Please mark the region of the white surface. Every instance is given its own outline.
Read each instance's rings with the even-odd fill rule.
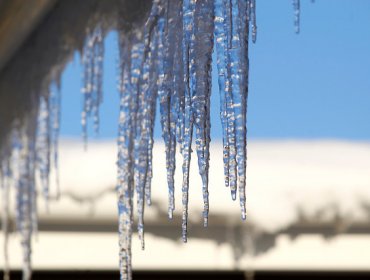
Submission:
[[[370,270],[370,251],[363,248],[370,248],[370,235],[352,235],[338,236],[328,240],[318,235],[302,235],[295,239],[291,239],[286,235],[280,235],[276,241],[276,246],[267,252],[252,259],[247,253],[238,263],[234,261],[232,248],[226,244],[218,245],[214,242],[194,239],[190,239],[188,244],[183,244],[179,242],[172,242],[166,239],[158,238],[147,234],[147,248],[142,252],[134,235],[133,262],[134,269],[167,270],[221,270],[238,269],[243,270],[247,269],[274,270]],[[118,251],[116,234],[110,233],[99,234],[93,233],[86,234],[76,233],[54,233],[44,232],[39,235],[39,241],[34,243],[33,260],[33,269],[79,269],[83,270],[118,269]],[[10,258],[11,268],[21,268],[21,256],[17,239],[12,238],[10,245]],[[0,254],[0,263],[3,264],[3,258]]]
[[[348,223],[368,223],[369,212],[364,205],[370,205],[370,143],[323,141],[255,141],[248,145],[248,169],[247,188],[248,222],[263,232],[273,233],[295,224],[302,214],[319,225],[326,222],[333,222],[338,215]],[[187,245],[149,234],[146,235],[146,251],[140,252],[138,238],[134,236],[133,257],[134,269],[244,269],[252,267],[256,269],[345,269],[370,270],[370,249],[370,235],[337,235],[329,240],[318,234],[302,234],[292,240],[287,234],[278,234],[272,247],[252,259],[246,251],[236,263],[230,243],[217,244],[212,238],[212,232],[208,229],[209,239],[196,239],[191,236]],[[61,201],[51,203],[49,215],[44,211],[43,202],[39,203],[41,220],[85,222],[94,223],[95,219],[116,222],[116,198],[114,192],[105,192],[110,188],[114,188],[116,180],[116,145],[112,142],[90,142],[88,152],[84,151],[81,141],[62,141],[60,152],[60,179],[62,192],[81,198],[92,198],[87,202],[81,203],[67,195],[62,196]],[[36,269],[116,269],[118,265],[118,241],[116,233],[41,232],[34,246],[33,264]],[[211,218],[223,215],[225,220],[220,222],[229,226],[241,225],[238,202],[233,202],[228,189],[223,186],[223,173],[221,145],[213,142],[211,148],[210,189],[211,227],[216,222]],[[167,211],[167,188],[163,146],[155,145],[154,157],[153,201],[157,203],[162,211]],[[201,185],[194,152],[191,169],[190,202],[190,219],[195,222],[201,221],[202,202]],[[21,257],[17,238],[12,237],[10,247],[11,267],[19,267]],[[154,207],[145,210],[146,221],[155,224],[158,213]],[[181,201],[180,185],[182,168],[176,168],[176,194],[177,202]],[[243,242],[248,242],[249,233],[245,232]],[[181,212],[181,205],[177,204],[176,214]],[[4,261],[0,253],[0,265]],[[177,166],[181,166],[180,155]]]
[[[331,221],[336,214],[352,221],[367,222],[369,214],[363,204],[370,203],[370,143],[360,143],[325,141],[258,141],[249,143],[248,150],[247,193],[247,208],[248,220],[264,231],[274,232],[292,224],[299,218],[299,213],[325,221]],[[96,197],[93,203],[77,203],[65,195],[59,202],[51,204],[51,215],[56,218],[80,219],[84,217],[109,219],[116,219],[116,198],[114,192],[104,194],[104,190],[115,187],[116,179],[116,143],[90,143],[88,152],[84,152],[82,143],[63,141],[60,150],[60,179],[62,192],[72,193],[81,197]],[[240,223],[240,218],[238,201],[232,201],[229,190],[223,185],[223,169],[221,145],[213,142],[211,148],[210,179],[209,189],[210,197],[210,214],[227,214],[229,223]],[[152,186],[153,201],[157,203],[162,211],[167,212],[167,190],[164,149],[162,145],[154,145],[154,174]],[[197,169],[196,156],[194,152],[191,168],[189,214],[190,219],[197,222],[201,220],[202,206],[201,181]],[[181,214],[181,156],[178,156],[176,175],[176,213]],[[148,207],[145,213],[147,220],[155,220],[157,213],[155,209]],[[40,200],[41,218],[50,216],[43,211],[43,202]]]

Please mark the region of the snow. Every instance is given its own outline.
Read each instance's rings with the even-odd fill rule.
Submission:
[[[222,144],[216,141],[211,142],[211,152],[209,184],[210,202],[209,230],[202,229],[203,215],[202,181],[197,172],[198,168],[196,160],[190,166],[190,188],[188,244],[184,246],[179,241],[181,237],[181,208],[174,211],[173,221],[167,220],[168,203],[165,166],[166,158],[163,145],[159,139],[154,146],[153,160],[152,205],[145,210],[146,225],[159,225],[163,236],[146,232],[146,252],[140,252],[141,246],[137,233],[133,234],[134,269],[293,269],[364,269],[368,267],[366,250],[360,250],[370,242],[366,234],[341,234],[348,226],[367,224],[370,199],[370,143],[332,140],[255,140],[249,142],[247,193],[247,218],[244,222],[239,219],[239,204],[229,199],[230,191],[224,185],[222,163],[223,159]],[[35,267],[41,269],[71,268],[76,269],[88,269],[92,267],[103,269],[112,269],[116,268],[117,233],[78,232],[77,225],[94,224],[103,229],[117,223],[117,209],[115,184],[117,146],[114,141],[91,141],[87,152],[81,140],[62,140],[60,150],[60,180],[62,195],[59,201],[53,201],[57,191],[55,172],[51,174],[49,214],[43,206],[44,201],[39,197],[39,222],[44,225],[68,224],[71,232],[50,232],[42,230],[39,234],[37,243],[33,242]],[[255,239],[266,233],[276,235],[274,243],[269,249],[251,258],[251,248],[245,249],[235,262],[235,246],[244,248],[242,243],[251,236],[251,227],[255,233]],[[309,223],[319,229],[329,224],[338,224],[330,240],[322,234],[301,234],[293,239],[283,230],[292,226],[304,226]],[[11,235],[9,247],[11,268],[20,267],[20,252],[16,237]],[[216,226],[224,226],[231,229],[225,242],[220,243],[214,239]],[[182,179],[181,170],[176,170],[175,185],[181,185]],[[170,228],[174,228],[175,240],[163,237]],[[243,228],[241,239],[235,238],[233,228]],[[181,188],[176,188],[175,199],[181,199]],[[58,257],[50,258],[52,250],[59,251]],[[203,236],[199,240],[199,230]]]
[[[304,220],[319,223],[333,222],[338,215],[353,223],[367,222],[368,212],[365,206],[370,202],[370,142],[318,141],[270,140],[272,141],[250,141],[249,146],[247,190],[247,222],[251,223],[264,232],[276,232]],[[51,203],[50,207],[51,217],[64,218],[71,214],[70,219],[82,219],[87,216],[96,219],[115,219],[117,215],[114,189],[116,168],[114,162],[117,151],[114,142],[91,142],[89,151],[85,152],[80,141],[63,140],[60,149],[60,180],[62,195],[60,201]],[[237,203],[226,199],[229,195],[229,190],[223,184],[222,143],[211,142],[211,155],[209,183],[210,224],[214,224],[211,218],[221,216],[236,224],[243,224],[239,219]],[[145,218],[148,223],[162,222],[157,213],[166,213],[168,208],[164,146],[156,142],[154,146],[153,159],[153,189],[152,194],[153,210],[149,207],[145,213]],[[190,177],[191,186],[190,190],[192,198],[189,205],[190,222],[200,223],[202,219],[203,203],[201,178],[197,175],[197,163],[192,161]],[[95,200],[93,207],[88,202],[84,204],[71,200],[70,196],[63,196],[64,192],[83,198],[91,197],[102,192],[106,192]],[[175,176],[175,185],[181,185],[182,179],[181,170],[177,170]],[[38,215],[41,220],[50,218],[42,206]],[[177,199],[181,200],[181,189],[177,188],[175,194]],[[174,217],[181,217],[181,210],[176,208]],[[51,191],[56,189],[55,180],[51,179]]]

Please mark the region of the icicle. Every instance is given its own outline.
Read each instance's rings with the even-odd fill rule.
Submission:
[[[225,99],[226,95],[225,91],[226,87],[226,78],[227,73],[225,57],[226,49],[227,48],[226,31],[224,27],[224,22],[225,20],[223,6],[223,0],[215,0],[215,35],[217,58],[218,77],[220,96],[220,114],[223,131],[223,154],[224,168],[225,184],[228,188],[229,184],[229,151],[228,147],[227,126],[227,118],[226,101]]]
[[[59,172],[59,158],[58,154],[59,144],[59,139],[61,106],[61,93],[60,84],[56,84],[56,88],[50,91],[50,103],[51,125],[51,141],[52,157],[55,174],[56,186],[56,198],[58,199],[60,196]]]
[[[300,31],[300,0],[293,0],[294,17],[294,22],[295,32],[298,34]]]
[[[150,182],[152,175],[152,165],[151,167],[153,141],[152,136],[154,121],[155,105],[157,94],[157,87],[163,89],[163,47],[164,31],[163,6],[160,6],[158,1],[155,1],[152,6],[152,10],[144,29],[144,36],[143,51],[141,55],[143,58],[141,66],[139,70],[141,74],[139,81],[139,97],[138,102],[136,134],[135,139],[135,181],[137,197],[138,213],[138,232],[141,243],[142,249],[144,249],[144,212],[145,198],[147,198],[147,203],[150,204]]]
[[[117,182],[118,204],[119,222],[119,249],[120,271],[121,279],[127,279],[131,278],[130,257],[131,259],[131,239],[132,217],[132,183],[133,179],[131,173],[131,159],[129,153],[131,145],[131,131],[129,126],[131,113],[130,108],[130,79],[129,75],[131,47],[128,36],[120,36],[119,47],[120,54],[119,61],[119,66],[121,71],[120,76],[120,83],[119,87],[120,95],[120,105],[119,124],[117,144],[118,144],[118,156],[117,165],[118,169]]]
[[[86,42],[83,51],[82,62],[84,66],[84,72],[83,81],[84,87],[81,89],[84,97],[83,110],[81,116],[81,121],[83,132],[83,137],[86,146],[88,134],[87,129],[88,128],[87,123],[88,119],[92,114],[95,133],[98,133],[99,129],[99,107],[102,102],[103,97],[102,92],[103,70],[103,60],[104,50],[103,33],[101,27],[97,26],[92,33],[87,36]]]
[[[103,100],[103,70],[104,48],[104,41],[102,29],[99,25],[95,30],[94,54],[94,81],[95,99],[96,99],[93,106],[93,111],[94,129],[96,134],[100,133],[99,132],[100,119],[99,114],[99,107]]]
[[[57,188],[56,193],[56,198],[58,198],[60,193],[59,188],[58,165],[58,143],[60,119],[60,89],[58,85],[56,89],[51,88],[48,92],[41,95],[40,100],[38,119],[36,144],[37,152],[37,166],[39,173],[43,196],[46,203],[46,207],[48,210],[48,204],[50,195],[49,184],[50,179],[49,179],[52,166],[51,162],[53,162],[53,166],[56,174],[56,184]]]
[[[257,38],[257,32],[256,15],[256,0],[248,0],[249,5],[248,9],[249,11],[249,15],[248,17],[251,23],[252,35],[252,42],[255,43]]]
[[[196,148],[198,159],[199,172],[202,178],[204,207],[203,216],[204,226],[208,226],[208,214],[209,210],[208,187],[209,157],[210,131],[210,117],[209,113],[210,107],[211,83],[211,71],[214,25],[213,21],[214,15],[214,0],[198,0],[196,4],[194,24],[194,35],[195,39],[194,50],[194,60],[196,60],[195,69],[193,73],[195,81],[195,89],[192,93],[192,111],[194,115],[194,122],[196,130]]]
[[[176,63],[176,58],[182,58],[182,52],[181,45],[182,37],[182,33],[178,31],[183,29],[182,14],[182,1],[168,1],[168,15],[167,28],[168,32],[167,39],[167,54],[169,63],[167,67],[168,74],[166,76],[166,86],[170,93],[169,108],[169,129],[171,146],[169,150],[169,159],[168,180],[170,193],[169,194],[169,218],[172,219],[175,208],[175,196],[174,177],[176,166],[176,136],[178,117],[179,116],[180,96],[184,94],[184,83],[181,63]]]
[[[120,62],[122,71],[121,76],[122,81],[120,90],[121,94],[118,144],[118,196],[120,245],[121,279],[131,279],[132,275],[131,268],[131,246],[133,210],[133,198],[135,178],[134,178],[136,162],[134,158],[135,138],[135,134],[139,126],[137,128],[138,120],[139,86],[139,81],[141,73],[144,44],[139,40],[142,36],[140,32],[135,32],[131,38],[131,42],[126,38],[121,37],[120,48]]]
[[[161,17],[158,25],[164,49],[158,52],[158,61],[160,65],[161,72],[159,76],[159,92],[158,90],[160,104],[162,135],[165,143],[166,161],[167,179],[169,194],[168,215],[171,220],[172,218],[175,207],[174,190],[174,176],[176,165],[175,159],[176,147],[176,120],[177,116],[173,110],[171,110],[171,106],[175,98],[174,91],[173,76],[176,44],[178,46],[180,42],[180,39],[178,35],[179,22],[181,18],[179,14],[181,10],[181,1],[176,2],[167,0],[166,7],[166,14]],[[164,31],[160,29],[165,28]]]
[[[154,0],[150,14],[144,28],[144,42],[145,46],[143,72],[141,82],[141,91],[143,91],[144,103],[144,109],[143,107],[144,114],[143,133],[142,142],[143,140],[142,152],[145,156],[146,160],[145,161],[146,170],[145,179],[143,180],[144,186],[144,195],[147,205],[151,205],[151,190],[152,168],[152,153],[154,141],[153,136],[155,117],[158,86],[157,84],[159,67],[158,66],[158,49],[159,39],[157,23],[160,16],[163,16],[163,0]]]
[[[165,41],[165,35],[169,40],[168,25],[168,21],[165,31],[165,19],[162,15],[158,20],[158,37],[159,41],[158,46],[158,55],[157,59],[158,63],[158,93],[160,108],[160,120],[162,127],[162,134],[165,145],[166,161],[167,179],[169,191],[169,205],[168,214],[171,219],[174,206],[173,207],[174,187],[173,177],[174,171],[174,167],[171,160],[172,144],[173,146],[170,130],[170,91],[168,87],[168,81],[170,74],[171,76],[173,58],[170,56],[169,43]],[[169,72],[165,73],[165,68]]]
[[[226,67],[225,98],[224,97],[225,103],[227,122],[227,133],[226,131],[228,142],[227,141],[228,158],[228,166],[229,168],[228,173],[229,185],[231,193],[232,199],[235,200],[236,198],[237,186],[237,175],[236,154],[235,115],[234,108],[232,81],[231,65],[232,40],[232,27],[237,23],[232,21],[232,10],[233,6],[231,0],[226,0],[224,8],[224,18],[225,16],[224,26],[226,35],[225,40],[226,40],[225,44],[227,47],[224,57],[226,60]]]
[[[27,280],[31,279],[31,238],[33,233],[37,233],[37,212],[36,198],[37,196],[35,182],[35,172],[36,150],[35,143],[36,121],[36,114],[31,114],[31,116],[26,120],[18,135],[15,136],[15,141],[13,145],[13,153],[15,153],[16,161],[18,165],[16,168],[18,173],[16,175],[16,188],[17,204],[16,219],[17,229],[21,237],[21,241],[23,253],[23,279]]]
[[[149,16],[142,29],[134,24],[128,28],[119,29],[120,72],[120,108],[118,133],[117,186],[119,221],[119,249],[121,279],[132,280],[131,257],[131,241],[133,229],[134,203],[134,192],[136,192],[139,238],[144,249],[144,206],[151,203],[152,156],[154,123],[157,96],[160,104],[160,118],[165,145],[168,191],[168,216],[172,219],[175,206],[175,187],[174,176],[176,165],[175,157],[177,142],[183,158],[182,199],[182,240],[187,242],[189,179],[193,132],[195,128],[195,141],[199,172],[202,180],[202,191],[204,204],[203,223],[207,227],[209,210],[208,181],[210,134],[210,106],[212,53],[214,36],[217,56],[218,82],[220,90],[220,111],[223,133],[223,154],[225,185],[230,188],[232,199],[236,199],[238,193],[242,219],[246,219],[245,200],[247,141],[246,119],[248,86],[248,35],[251,28],[251,40],[256,42],[256,0],[153,0]],[[22,239],[24,266],[24,280],[29,280],[31,273],[31,236],[37,229],[35,166],[39,168],[44,198],[49,198],[49,176],[52,163],[58,173],[58,143],[60,120],[60,91],[58,83],[57,89],[40,95],[33,108],[39,108],[39,119],[33,110],[21,126],[17,127],[13,153],[17,165],[14,172],[17,200],[17,227]],[[88,120],[92,116],[95,133],[99,128],[99,107],[102,101],[103,45],[103,29],[98,25],[93,31],[88,33],[83,51],[84,85],[82,91],[84,99],[81,118],[84,141],[87,142]],[[11,156],[2,156],[1,169],[5,198],[8,192],[6,159]],[[299,32],[299,0],[295,0],[295,6]],[[6,210],[2,221],[7,220]]]
[[[92,89],[92,72],[93,74],[92,66],[92,52],[90,44],[90,40],[86,40],[86,44],[83,51],[82,58],[82,63],[84,67],[83,82],[83,87],[81,91],[83,95],[83,109],[81,115],[82,134],[85,144],[85,149],[87,142],[87,121],[90,114],[91,109],[92,105],[92,99],[91,95]]]
[[[42,192],[48,209],[49,191],[49,185],[50,163],[51,134],[50,136],[51,131],[50,124],[51,126],[50,115],[50,101],[48,95],[42,95],[40,98],[40,103],[38,121],[37,143],[37,164],[40,175],[40,179],[42,188]]]
[[[191,148],[193,129],[193,120],[191,95],[194,90],[194,81],[195,71],[194,66],[195,62],[194,45],[194,33],[193,29],[195,5],[196,1],[194,0],[183,0],[183,40],[182,44],[183,52],[183,71],[185,86],[185,95],[184,102],[185,100],[183,139],[181,152],[183,156],[183,164],[182,169],[183,173],[182,192],[182,202],[183,206],[182,221],[182,236],[183,242],[187,242],[188,203],[189,178],[191,154],[192,150]]]
[[[247,22],[247,17],[248,9],[243,1],[233,0],[232,3],[232,18],[233,24],[232,35],[231,64],[231,79],[232,83],[233,105],[235,114],[236,136],[236,143],[237,153],[236,157],[238,174],[238,180],[239,196],[241,211],[241,216],[243,220],[246,218],[245,200],[246,170],[246,147],[247,143],[246,136],[246,112],[248,88],[248,71],[249,67],[248,62],[248,38],[249,30]]]
[[[248,86],[248,21],[250,21],[252,26],[252,31],[256,30],[255,23],[255,2],[251,0],[246,1],[228,0],[215,0],[215,30],[217,59],[217,63],[219,75],[219,81],[221,108],[221,121],[223,126],[224,160],[225,184],[230,187],[233,201],[235,200],[238,187],[242,218],[245,219],[245,190],[246,168],[246,109]]]
[[[138,229],[139,239],[141,240],[142,248],[144,250],[144,217],[145,195],[145,184],[147,173],[147,164],[148,166],[147,157],[147,140],[146,132],[147,134],[146,123],[147,121],[145,109],[146,102],[144,92],[139,89],[138,96],[138,107],[142,110],[138,110],[136,115],[137,121],[137,125],[135,133],[134,152],[134,163],[135,185],[136,193],[137,197],[138,225]],[[144,46],[140,47],[141,51],[144,51]]]
[[[2,229],[4,237],[3,251],[4,261],[4,272],[3,280],[9,280],[10,278],[9,259],[8,255],[9,255],[8,249],[9,235],[9,195],[11,179],[12,175],[11,176],[10,160],[9,155],[1,155],[4,160],[1,165],[0,176],[1,182],[0,180],[2,195],[2,224]]]
[[[141,77],[142,62],[144,50],[144,43],[140,42],[133,45],[131,52],[131,71],[130,75],[131,91],[131,102],[130,106],[131,114],[131,136],[134,140],[133,149],[130,156],[132,157],[133,167],[131,171],[134,176],[134,183],[137,195],[138,213],[139,220],[138,225],[138,229],[139,237],[142,242],[142,246],[144,246],[143,232],[144,220],[143,222],[144,206],[144,189],[146,173],[146,161],[145,154],[142,153],[140,143],[143,132],[141,128],[142,122],[144,120],[142,111],[141,109],[145,101],[139,87],[139,81]]]

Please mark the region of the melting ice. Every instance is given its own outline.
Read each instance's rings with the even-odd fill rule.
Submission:
[[[134,195],[136,191],[136,206],[138,214],[138,232],[144,249],[144,206],[150,202],[151,157],[153,142],[153,130],[156,98],[159,99],[161,127],[166,149],[167,180],[169,193],[168,216],[172,218],[175,207],[174,193],[175,189],[174,175],[176,166],[175,155],[177,146],[183,158],[182,167],[183,179],[180,183],[182,194],[182,240],[187,242],[187,230],[190,162],[194,143],[202,184],[204,205],[203,218],[205,227],[208,223],[208,183],[210,128],[211,61],[214,43],[216,49],[221,105],[221,120],[223,127],[225,185],[230,188],[231,196],[234,201],[238,196],[241,209],[241,217],[245,220],[246,144],[246,111],[248,87],[248,46],[249,24],[252,30],[252,40],[256,41],[256,30],[255,1],[221,0],[196,0],[173,1],[155,0],[153,4],[147,21],[143,29],[120,36],[120,89],[121,95],[118,146],[118,196],[120,247],[121,279],[131,279],[131,238],[133,230]]]
[[[137,231],[144,249],[144,205],[151,205],[151,191],[153,132],[157,98],[159,102],[160,120],[165,145],[168,192],[168,215],[171,220],[175,206],[175,185],[174,176],[176,165],[175,156],[177,147],[182,155],[183,182],[176,182],[182,189],[182,240],[187,242],[187,235],[190,163],[193,147],[196,153],[199,173],[201,177],[204,204],[203,217],[204,227],[208,224],[209,201],[208,184],[210,133],[210,108],[212,57],[213,50],[217,55],[218,84],[220,92],[220,115],[223,132],[223,156],[225,186],[229,188],[233,201],[238,198],[241,209],[241,218],[246,219],[245,199],[247,146],[246,125],[248,87],[248,51],[249,29],[251,29],[251,40],[256,42],[256,0],[184,0],[180,1],[154,0],[148,17],[143,27],[129,29],[118,25],[119,43],[119,73],[120,110],[118,126],[117,187],[119,218],[119,252],[121,279],[131,279],[131,241],[133,230],[134,204],[138,215]],[[36,191],[35,176],[39,176],[43,195],[48,201],[50,169],[59,167],[57,150],[60,115],[60,93],[57,85],[53,90],[43,92],[29,118],[16,126],[1,154],[1,175],[4,206],[3,229],[7,237],[8,197],[10,183],[14,180],[17,196],[17,227],[22,239],[24,267],[23,280],[31,279],[31,236],[37,230]],[[83,72],[83,107],[81,119],[84,140],[87,140],[87,120],[92,117],[95,131],[99,130],[99,106],[103,100],[102,87],[104,44],[104,31],[98,26],[88,31],[82,54]],[[299,22],[299,0],[295,0],[296,17]]]

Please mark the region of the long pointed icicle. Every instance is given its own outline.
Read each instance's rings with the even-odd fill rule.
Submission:
[[[169,80],[172,75],[172,67],[173,61],[171,45],[173,45],[169,42],[171,34],[170,31],[169,21],[166,26],[164,15],[168,16],[168,1],[163,5],[167,5],[167,13],[158,18],[158,24],[159,41],[158,50],[158,71],[159,69],[158,78],[158,93],[160,108],[160,120],[162,128],[162,135],[165,144],[166,162],[167,178],[169,198],[169,204],[168,215],[171,219],[174,208],[174,183],[173,176],[175,167],[172,163],[172,158],[171,160],[173,145],[174,145],[170,130],[171,130],[170,123],[170,106],[171,94],[169,86]],[[165,40],[167,35],[167,41]],[[164,72],[166,68],[167,72]]]
[[[176,143],[179,144],[180,153],[182,153],[183,141],[185,102],[185,92],[184,69],[182,63],[183,53],[182,44],[183,36],[182,32],[178,32],[178,30],[183,30],[183,16],[182,1],[169,1],[170,5],[170,9],[175,9],[175,16],[170,16],[170,20],[173,17],[172,25],[169,27],[175,34],[173,41],[174,47],[174,57],[172,77],[170,81],[172,93],[170,103],[170,129],[171,137],[174,141],[172,146],[170,158],[173,166],[171,180],[175,171],[176,155]],[[173,194],[169,194],[170,199],[169,210],[169,215],[171,219],[175,208],[174,192],[173,188]],[[179,58],[180,63],[176,62]],[[173,7],[176,2],[177,6]]]
[[[193,73],[195,81],[195,91],[192,92],[192,108],[194,116],[194,122],[196,130],[196,148],[198,159],[199,172],[202,180],[203,198],[204,203],[203,218],[204,226],[208,225],[209,200],[208,195],[209,152],[210,136],[210,122],[209,118],[211,87],[211,77],[214,25],[213,20],[214,0],[198,0],[196,4],[195,14],[194,31],[195,40],[194,53],[197,62],[195,66],[195,72]]]
[[[219,74],[219,82],[221,106],[221,121],[223,126],[224,160],[225,181],[226,185],[230,187],[232,197],[235,201],[238,188],[242,219],[246,218],[245,201],[246,159],[246,113],[248,86],[248,38],[249,22],[251,22],[252,30],[256,32],[255,21],[255,2],[252,0],[243,1],[231,0],[215,0],[215,30],[217,59],[217,63]],[[252,31],[252,40],[255,40],[255,35]]]
[[[232,16],[232,4],[231,0],[224,0],[224,15],[225,19],[224,23],[225,33],[225,44],[227,47],[226,51],[224,54],[224,58],[226,61],[226,67],[225,98],[225,102],[227,125],[227,133],[228,165],[229,169],[228,171],[229,181],[229,185],[231,193],[232,199],[235,200],[236,198],[237,186],[237,175],[236,152],[235,117],[233,95],[232,89],[232,85],[231,68],[230,70],[231,62],[232,36],[232,28],[234,24]]]
[[[145,112],[141,109],[145,106],[145,102],[144,96],[139,87],[139,81],[141,78],[142,61],[144,50],[144,43],[135,44],[132,50],[132,69],[131,78],[133,93],[136,97],[132,106],[133,114],[133,137],[135,137],[134,146],[134,159],[133,157],[134,167],[132,171],[134,174],[134,180],[137,197],[138,219],[138,228],[139,238],[142,243],[142,248],[144,248],[144,210],[145,196],[144,192],[147,169],[147,161],[145,153],[147,152],[145,146],[141,146],[141,139],[143,136],[144,131],[142,125],[145,120]]]
[[[31,240],[32,234],[37,232],[36,191],[35,180],[35,165],[36,159],[35,138],[37,115],[32,113],[32,116],[26,120],[24,125],[15,137],[15,141],[13,145],[17,164],[16,168],[18,173],[15,175],[16,181],[16,200],[17,206],[16,219],[17,229],[20,234],[23,254],[23,280],[31,280]]]
[[[147,205],[151,205],[151,190],[152,168],[152,151],[154,142],[153,135],[155,118],[157,93],[158,89],[157,81],[158,79],[158,42],[159,38],[157,25],[159,16],[163,13],[163,8],[160,4],[162,0],[155,0],[153,2],[150,14],[144,28],[144,43],[145,47],[141,83],[141,90],[143,93],[143,101],[145,118],[143,136],[143,144],[142,151],[145,155],[146,159],[146,172],[144,180],[144,197]]]
[[[239,198],[241,210],[241,216],[243,220],[246,218],[245,197],[246,175],[246,147],[247,143],[246,136],[246,111],[248,88],[248,37],[249,31],[247,19],[248,8],[243,1],[233,0],[232,3],[232,17],[233,25],[232,34],[231,77],[235,116],[236,132],[236,140],[237,156],[236,156],[238,171],[238,176]]]
[[[118,139],[118,159],[117,163],[118,167],[118,184],[117,188],[118,196],[119,224],[119,246],[120,270],[121,280],[131,279],[131,245],[132,223],[132,195],[133,191],[132,164],[132,159],[130,153],[132,149],[133,143],[131,120],[133,113],[131,103],[131,95],[132,94],[130,82],[131,59],[131,44],[128,38],[122,36],[120,39],[120,68],[121,66],[120,101],[119,130]]]
[[[195,61],[194,50],[194,38],[193,29],[195,5],[196,1],[194,0],[183,0],[183,40],[182,44],[183,52],[182,62],[184,71],[183,71],[185,87],[184,95],[184,121],[182,149],[181,150],[183,158],[183,164],[182,169],[183,173],[182,192],[182,203],[183,207],[182,214],[182,238],[183,242],[187,242],[188,205],[189,179],[190,167],[192,135],[193,133],[193,121],[191,93],[194,91],[194,78],[195,72],[194,65]]]
[[[154,105],[157,95],[157,87],[162,89],[163,79],[163,48],[164,30],[163,7],[159,6],[160,1],[155,1],[152,6],[151,13],[144,29],[144,40],[142,52],[142,64],[138,70],[142,72],[139,81],[139,94],[137,116],[136,137],[134,153],[135,153],[135,181],[137,198],[138,216],[138,232],[141,243],[142,249],[144,249],[144,207],[146,194],[150,199],[150,184],[152,168],[151,165],[151,151],[153,142],[152,133],[154,123],[153,114]]]
[[[180,48],[176,47],[181,44],[181,36],[178,30],[183,28],[181,19],[182,11],[181,1],[174,1],[166,0],[166,12],[162,17],[166,17],[165,28],[163,35],[164,46],[163,69],[163,90],[159,90],[159,94],[161,113],[162,135],[166,145],[166,167],[167,171],[168,195],[169,202],[168,205],[168,215],[170,219],[172,219],[175,206],[175,197],[174,192],[175,188],[174,183],[174,177],[176,166],[176,161],[175,157],[176,151],[176,131],[178,112],[178,89],[176,88],[183,79],[182,74],[178,73],[178,64],[175,63],[176,55]]]
[[[150,43],[150,55],[148,79],[149,79],[148,89],[146,91],[145,97],[147,101],[147,112],[149,116],[147,118],[148,140],[147,149],[147,173],[145,183],[145,200],[147,205],[151,205],[151,181],[153,176],[152,171],[152,157],[154,141],[153,135],[154,129],[155,118],[156,110],[157,88],[156,79],[157,81],[157,74],[155,70],[155,62],[157,58],[157,49],[155,41]]]
[[[223,132],[223,151],[224,173],[225,184],[228,188],[229,184],[229,158],[228,145],[227,122],[227,117],[226,102],[225,98],[226,78],[227,69],[226,68],[226,62],[224,56],[227,47],[225,38],[226,38],[224,23],[225,19],[223,11],[223,0],[215,0],[215,37],[217,57],[218,79],[220,95],[220,115]]]

